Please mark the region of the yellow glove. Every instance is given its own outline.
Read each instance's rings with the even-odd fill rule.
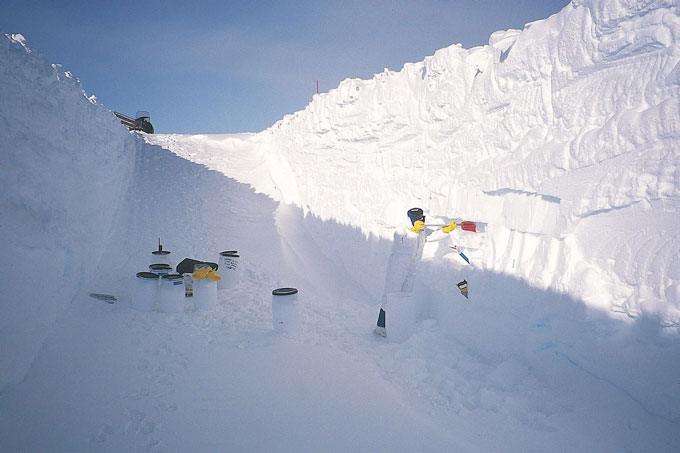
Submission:
[[[449,233],[454,230],[457,226],[457,224],[456,223],[452,221],[446,226],[442,228],[442,232],[447,233]]]
[[[205,279],[208,275],[209,271],[213,269],[209,268],[199,268],[201,269],[196,269],[193,274],[193,278],[197,280],[201,280]]]
[[[207,276],[208,276],[209,280],[213,282],[216,281],[221,280],[221,276],[215,271],[212,269],[210,269]]]
[[[423,221],[422,220],[418,220],[416,221],[415,221],[411,230],[412,231],[416,233],[418,233],[424,229],[425,227],[425,225]]]
[[[197,280],[209,279],[211,281],[216,281],[221,280],[221,276],[211,268],[209,267],[207,268],[202,268],[195,270],[193,274],[193,278]]]

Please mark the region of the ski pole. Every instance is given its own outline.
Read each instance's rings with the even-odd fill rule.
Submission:
[[[476,223],[472,221],[462,221],[459,225],[463,230],[475,232],[477,231],[476,227]],[[425,224],[426,227],[444,227],[449,225],[448,223],[446,224]]]

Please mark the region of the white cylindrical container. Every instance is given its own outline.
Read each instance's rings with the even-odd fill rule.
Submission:
[[[272,291],[272,320],[273,328],[276,332],[297,333],[301,328],[301,322],[297,295],[299,291],[295,288],[279,288]]]
[[[171,256],[170,251],[164,250],[156,250],[151,253],[151,264],[166,264],[172,267]]]
[[[236,251],[225,251],[220,253],[218,264],[219,273],[221,277],[217,284],[218,289],[231,289],[235,288],[238,282],[239,274],[240,270],[239,265],[239,259],[240,257]]]
[[[198,279],[194,278],[193,283],[193,296],[194,306],[196,311],[205,311],[214,309],[217,304],[217,282],[209,280],[208,278],[202,279]]]
[[[131,303],[134,308],[143,311],[150,311],[154,309],[158,298],[159,283],[159,277],[157,274],[149,272],[139,272],[136,275],[132,293]]]
[[[401,343],[407,340],[413,334],[417,321],[418,312],[413,294],[409,292],[392,292],[385,295],[385,327],[388,340],[392,342]]]
[[[182,275],[178,274],[167,274],[160,277],[160,285],[158,305],[158,310],[162,312],[171,313],[183,312],[185,304],[185,296],[184,279]]]
[[[170,265],[168,264],[152,264],[150,265],[149,266],[149,271],[153,273],[155,273],[159,275],[166,275],[171,273],[172,269]]]

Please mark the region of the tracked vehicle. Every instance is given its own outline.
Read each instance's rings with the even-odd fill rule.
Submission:
[[[114,115],[121,120],[121,124],[127,126],[129,130],[135,130],[144,132],[148,134],[153,134],[154,130],[153,126],[150,121],[150,115],[148,111],[138,111],[134,119],[130,117],[118,112],[114,112]]]

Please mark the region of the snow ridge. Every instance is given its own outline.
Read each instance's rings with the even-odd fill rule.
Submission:
[[[278,187],[282,197],[325,219],[331,219],[360,227],[363,231],[387,237],[406,209],[418,204],[433,216],[476,220],[489,224],[489,247],[483,261],[485,268],[516,274],[536,285],[566,291],[608,311],[612,307],[634,317],[644,312],[655,313],[674,326],[680,319],[680,285],[670,262],[662,272],[670,277],[662,282],[651,279],[644,268],[633,278],[616,270],[633,263],[607,264],[629,246],[640,250],[647,239],[637,230],[626,233],[627,242],[592,256],[588,224],[619,216],[641,225],[659,209],[675,211],[680,197],[680,60],[678,7],[677,2],[575,1],[550,18],[526,25],[525,29],[493,33],[489,45],[466,50],[458,44],[438,51],[422,62],[406,64],[401,71],[380,73],[370,80],[347,79],[328,93],[316,95],[306,109],[286,117],[264,132],[269,151],[285,157],[294,174],[294,183]],[[646,229],[661,242],[676,247],[676,235],[648,224]],[[626,215],[616,216],[616,209],[625,209]]]

